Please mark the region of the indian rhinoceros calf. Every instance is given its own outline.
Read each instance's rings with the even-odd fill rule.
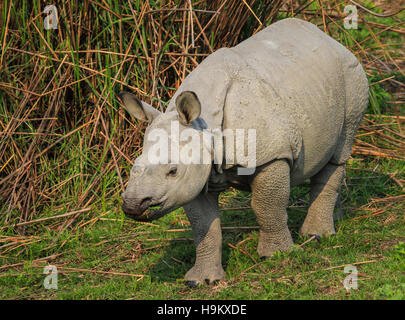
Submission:
[[[270,26],[232,48],[222,48],[209,56],[183,81],[163,114],[126,91],[118,95],[126,110],[137,119],[150,122],[145,134],[143,154],[136,159],[126,191],[122,194],[124,214],[136,220],[153,220],[183,206],[191,224],[195,240],[196,254],[195,264],[184,277],[189,284],[212,283],[225,277],[221,261],[222,241],[218,193],[231,186],[252,192],[252,204],[260,229],[258,249],[259,256],[270,257],[276,251],[286,251],[294,244],[287,224],[287,205],[291,187],[303,183],[306,178],[311,180],[310,202],[307,216],[301,228],[301,234],[324,236],[335,234],[333,212],[344,174],[344,166],[350,155],[354,136],[368,102],[368,83],[364,70],[352,53],[312,24],[298,19],[284,19]],[[201,148],[212,153],[209,163],[189,164],[169,160],[165,163],[154,163],[147,157],[154,144],[152,139],[148,139],[156,129],[170,131],[173,121],[179,121],[179,133],[187,129],[202,137],[205,129],[255,130],[255,165],[250,175],[238,174],[238,168],[248,167],[247,163],[228,161],[226,139],[216,139],[213,147],[203,143]],[[169,135],[170,144],[176,139]],[[187,142],[179,141],[180,148]]]

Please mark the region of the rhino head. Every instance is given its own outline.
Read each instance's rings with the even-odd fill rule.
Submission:
[[[142,154],[137,158],[131,171],[129,181],[126,189],[122,196],[123,202],[122,209],[127,216],[138,221],[149,221],[159,218],[192,200],[203,190],[211,171],[212,161],[184,163],[175,154],[191,142],[178,139],[185,133],[197,140],[203,141],[203,132],[206,127],[205,121],[199,118],[201,111],[201,105],[196,94],[190,91],[183,91],[176,99],[176,110],[163,113],[136,98],[133,94],[126,92],[120,92],[119,97],[125,109],[135,118],[150,123],[145,131]],[[197,148],[200,154],[211,153],[210,146],[203,142]],[[178,134],[173,135],[173,128],[178,128]],[[178,150],[173,150],[176,141],[178,145]],[[157,142],[160,143],[161,149],[157,148]],[[157,141],[158,136],[162,141]]]

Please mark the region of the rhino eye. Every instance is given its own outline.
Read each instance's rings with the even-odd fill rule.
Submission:
[[[167,174],[167,176],[175,176],[177,173],[177,167],[171,167]]]

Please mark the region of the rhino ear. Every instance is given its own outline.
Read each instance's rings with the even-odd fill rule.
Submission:
[[[185,125],[190,125],[192,121],[196,119],[200,116],[201,112],[201,105],[199,100],[197,96],[194,92],[190,91],[183,91],[176,99],[176,106],[179,117],[180,122]]]
[[[118,94],[118,96],[122,103],[125,109],[134,117],[139,120],[150,122],[160,114],[160,112],[148,104],[139,100],[136,96],[128,92],[123,91]]]

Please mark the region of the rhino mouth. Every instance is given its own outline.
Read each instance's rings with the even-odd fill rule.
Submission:
[[[162,211],[162,206],[160,205],[155,205],[151,206],[142,213],[141,215],[137,216],[137,220],[141,220],[145,221],[152,220],[157,218],[159,217],[153,218],[157,215]]]
[[[164,208],[165,206],[165,201],[164,201],[150,205],[147,209],[142,212],[135,210],[127,208],[123,208],[124,213],[130,218],[131,218],[138,221],[149,221],[157,219],[157,218],[161,217],[170,211],[170,210]]]

